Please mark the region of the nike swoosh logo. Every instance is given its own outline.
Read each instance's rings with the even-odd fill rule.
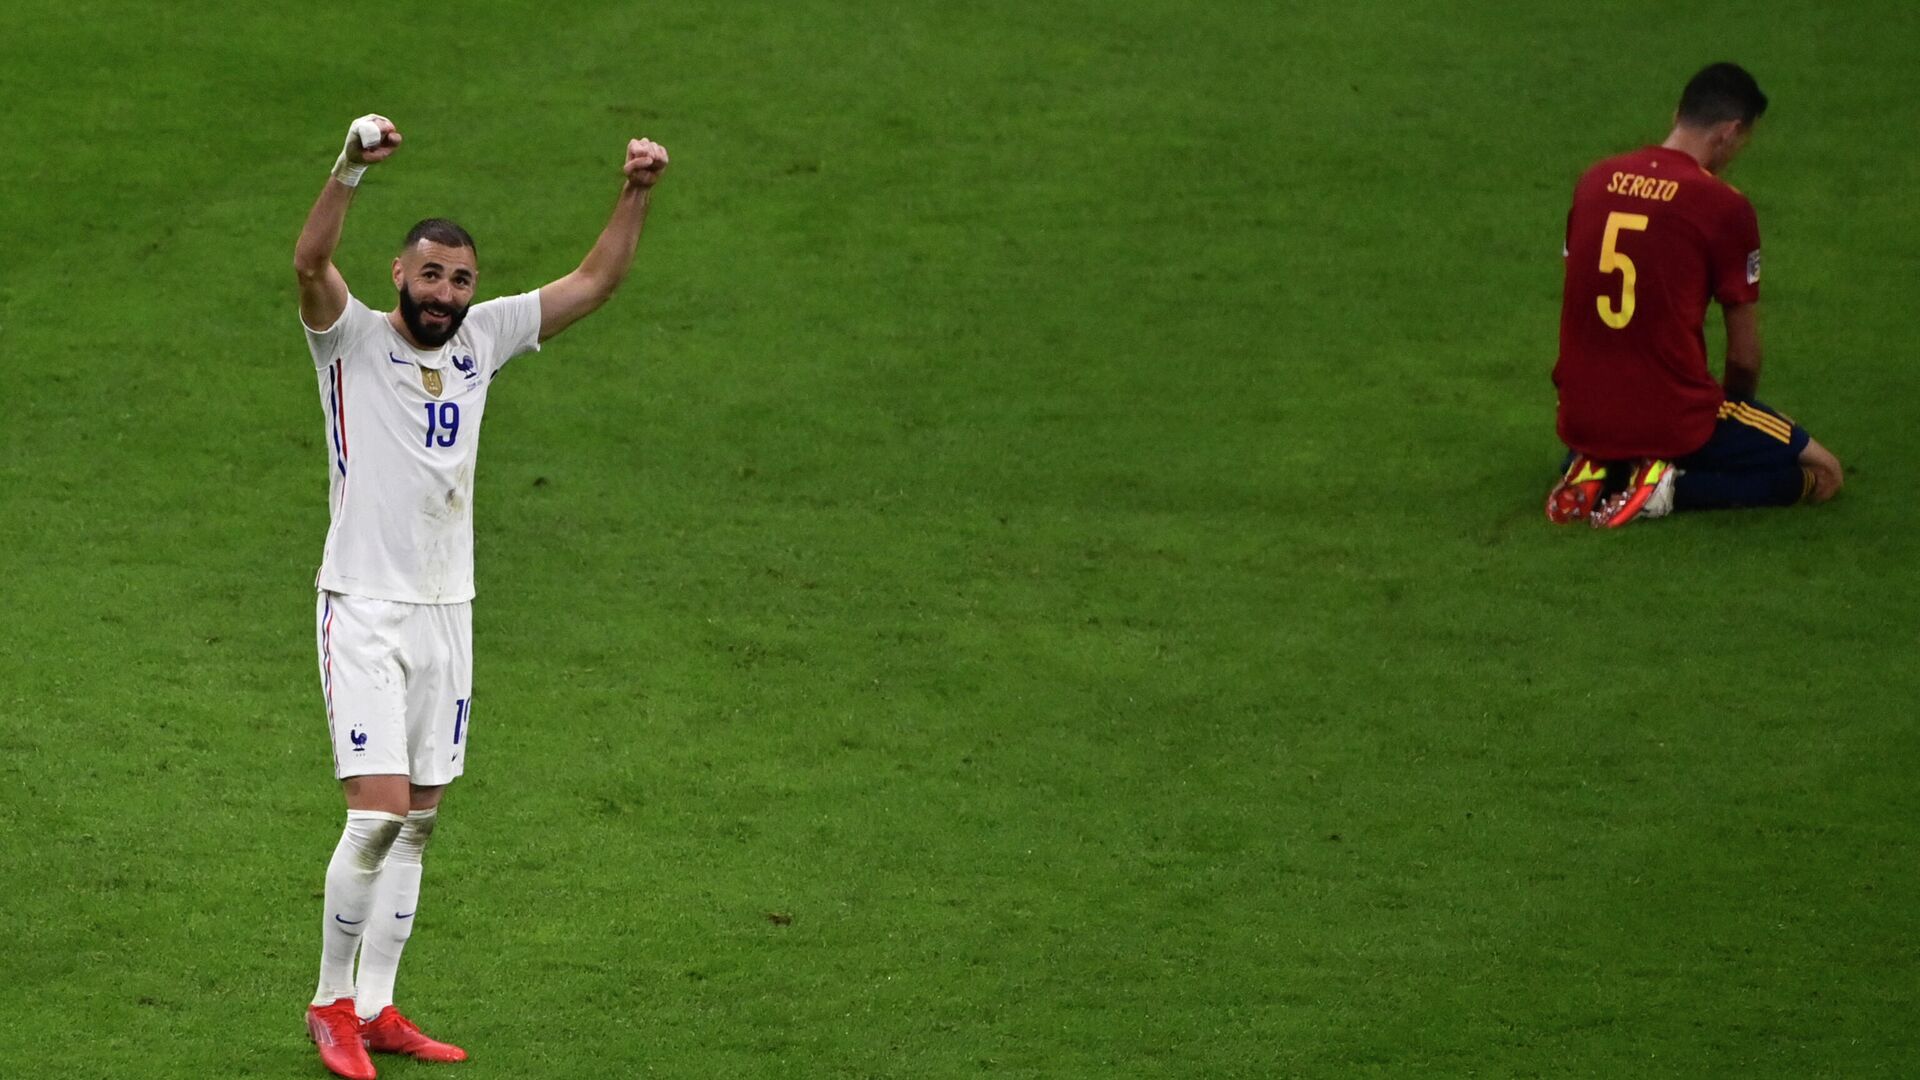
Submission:
[[[394,917],[397,919],[406,919],[414,916],[415,912],[409,912],[404,914],[396,913]]]
[[[404,366],[413,366],[413,364],[409,361],[399,359],[398,357],[391,353],[389,354],[390,362]]]
[[[345,925],[357,925],[365,921],[365,919],[357,920],[347,920],[337,913],[334,918],[339,922]]]

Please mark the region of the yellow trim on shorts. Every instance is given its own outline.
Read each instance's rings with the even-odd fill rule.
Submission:
[[[1743,402],[1724,401],[1719,410],[1719,418],[1731,419],[1760,431],[1784,443],[1790,444],[1792,440],[1792,425],[1785,420]]]

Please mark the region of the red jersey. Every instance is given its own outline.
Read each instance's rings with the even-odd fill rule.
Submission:
[[[1574,451],[1602,460],[1682,457],[1700,448],[1710,439],[1724,394],[1709,370],[1703,327],[1710,298],[1730,307],[1759,299],[1760,258],[1757,219],[1748,199],[1681,150],[1651,147],[1600,161],[1577,182],[1568,221],[1559,356],[1552,376],[1558,391],[1558,433]]]

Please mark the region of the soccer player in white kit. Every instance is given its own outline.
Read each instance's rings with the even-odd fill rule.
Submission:
[[[365,169],[394,155],[403,137],[386,117],[359,117],[299,237],[295,257],[300,309],[325,415],[331,522],[317,580],[316,629],[320,671],[336,775],[343,783],[348,819],[326,873],[321,971],[307,1024],[327,1069],[354,1080],[374,1080],[370,1049],[435,1061],[465,1060],[463,1049],[427,1037],[392,1005],[397,966],[417,909],[424,853],[446,785],[463,772],[471,697],[472,495],[479,430],[491,381],[501,368],[599,307],[614,293],[634,256],[652,189],[668,164],[666,150],[645,138],[628,143],[623,187],[610,220],[579,268],[534,292],[472,304],[477,282],[476,250],[468,233],[448,220],[427,219],[410,231],[392,269],[396,308],[378,313],[352,295],[332,259],[348,207]]]

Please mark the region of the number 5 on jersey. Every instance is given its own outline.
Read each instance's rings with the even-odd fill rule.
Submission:
[[[1621,230],[1642,231],[1648,229],[1649,216],[1615,211],[1608,215],[1599,260],[1599,268],[1602,273],[1620,272],[1622,276],[1622,294],[1617,308],[1610,297],[1604,295],[1596,297],[1596,306],[1600,317],[1607,326],[1616,330],[1624,328],[1631,321],[1635,308],[1636,269],[1631,259],[1615,247]]]
[[[460,416],[458,404],[454,402],[429,402],[423,404],[427,420],[424,445],[430,448],[436,445],[443,447],[452,447],[456,440],[460,424]]]

